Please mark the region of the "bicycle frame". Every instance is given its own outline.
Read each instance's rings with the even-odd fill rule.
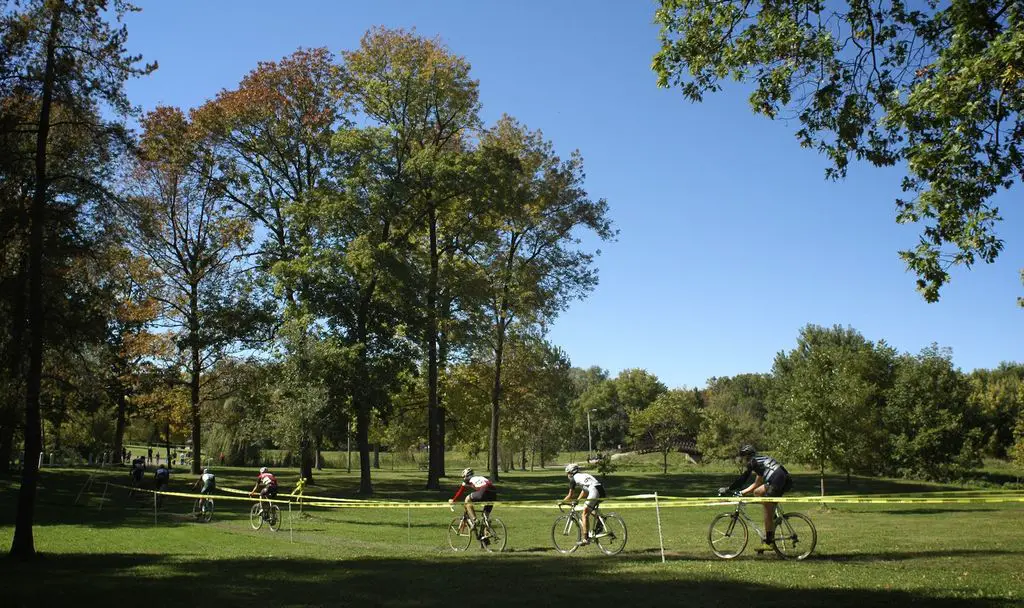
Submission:
[[[564,532],[568,534],[574,522],[582,531],[582,509],[578,509],[574,507],[570,507],[569,512],[569,517],[566,521],[566,526]],[[591,530],[596,529],[596,524],[600,523],[602,529],[605,525],[605,521],[603,516],[600,512],[600,508],[596,507],[590,511],[590,516],[598,518],[591,521]],[[561,503],[558,505],[560,512],[565,513],[564,507],[568,505]]]

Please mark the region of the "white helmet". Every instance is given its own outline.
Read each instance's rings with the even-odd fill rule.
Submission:
[[[261,474],[269,472],[267,467],[262,467],[261,466],[260,471]]]
[[[210,469],[208,468],[204,468],[203,471],[204,474],[208,474],[210,473]]]
[[[462,476],[464,479],[470,477],[474,475],[474,470],[471,468],[465,468],[462,472]]]
[[[575,463],[572,463],[565,466],[565,473],[568,475],[577,473],[580,469],[579,465]]]

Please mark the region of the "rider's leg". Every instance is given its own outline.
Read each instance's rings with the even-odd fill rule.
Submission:
[[[469,515],[471,519],[475,521],[476,517],[475,512],[473,505],[473,501],[471,496],[467,496],[464,502],[465,504],[465,508]]]
[[[774,540],[774,515],[776,503],[772,502],[762,502],[764,513],[765,542],[771,544]],[[753,495],[760,497],[765,496],[769,486],[763,485],[754,490]]]
[[[589,527],[588,523],[589,519],[589,515],[591,511],[591,507],[588,505],[584,507],[582,517],[582,531],[584,540],[589,540],[589,532],[588,534]]]

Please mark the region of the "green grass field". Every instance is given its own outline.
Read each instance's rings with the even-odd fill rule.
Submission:
[[[647,505],[617,510],[629,527],[629,542],[623,554],[609,558],[590,546],[568,556],[551,550],[550,531],[557,509],[499,505],[495,512],[508,526],[508,548],[505,554],[488,554],[476,548],[457,554],[448,549],[444,531],[453,514],[446,508],[309,509],[286,518],[280,531],[251,530],[248,523],[249,502],[218,498],[215,517],[209,525],[192,522],[189,499],[169,497],[155,518],[151,495],[129,497],[125,490],[104,485],[126,481],[126,469],[97,471],[91,488],[73,505],[89,473],[83,469],[47,469],[42,473],[35,539],[43,558],[28,564],[5,560],[0,568],[2,606],[115,605],[130,602],[148,605],[277,606],[335,605],[446,606],[469,602],[487,605],[572,604],[817,606],[914,605],[1021,605],[1024,601],[1024,504],[789,506],[814,518],[819,538],[815,555],[803,562],[784,561],[772,555],[756,556],[751,549],[735,561],[716,560],[707,548],[706,533],[712,516],[726,507],[667,507],[660,510],[667,561],[662,564],[655,509]],[[605,479],[611,497],[650,492],[679,496],[705,496],[731,479],[724,470],[678,466],[667,476],[639,462]],[[552,469],[508,473],[500,482],[501,498],[513,500],[559,499],[566,493],[561,470]],[[425,476],[419,470],[374,471],[377,498],[436,502],[449,498],[456,483],[451,477],[444,492],[423,491]],[[880,479],[829,477],[826,484],[834,494],[912,492],[958,488]],[[308,493],[353,498],[359,477],[342,472],[322,472]],[[17,477],[0,478],[0,542],[10,546],[17,490]],[[253,470],[217,468],[220,487],[251,489]],[[818,479],[810,473],[798,473],[795,495],[816,493]],[[192,476],[177,472],[171,489],[186,491]],[[294,470],[278,472],[286,493],[297,476]],[[462,463],[448,463],[451,473]]]

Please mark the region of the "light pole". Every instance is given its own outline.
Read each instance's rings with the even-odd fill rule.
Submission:
[[[593,452],[592,445],[592,438],[591,427],[590,412],[596,412],[596,409],[588,409],[587,412],[588,436],[588,449],[587,462],[589,463],[591,456]]]

